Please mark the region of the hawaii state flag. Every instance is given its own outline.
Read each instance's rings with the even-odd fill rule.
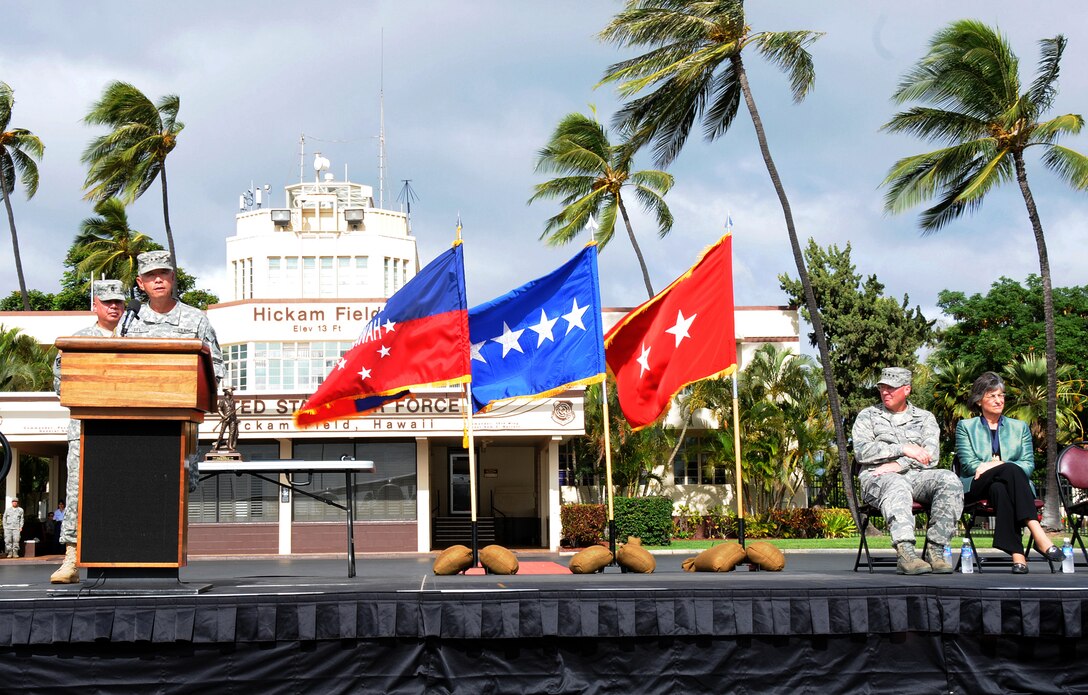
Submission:
[[[658,294],[627,314],[604,338],[607,363],[616,380],[620,405],[630,425],[637,430],[652,424],[666,411],[674,395],[688,384],[702,379],[728,375],[734,371],[737,364],[731,260],[731,234],[727,234],[703,254],[693,267]]]
[[[381,311],[373,316],[351,349],[341,358],[318,389],[294,415],[296,425],[307,426],[330,420],[346,418],[375,409],[386,403],[406,396],[412,388],[435,384],[461,383],[469,379],[469,337],[462,247],[459,240],[453,247],[436,258],[391,297]]]
[[[605,369],[596,245],[592,243],[560,268],[489,302],[469,309],[469,327],[471,344],[472,394],[474,412],[487,411],[498,401],[523,396],[543,398],[573,387],[603,380]]]

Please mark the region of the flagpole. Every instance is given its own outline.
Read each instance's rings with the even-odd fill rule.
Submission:
[[[735,460],[735,493],[737,501],[737,517],[738,539],[741,546],[745,546],[745,520],[744,516],[741,456],[738,385],[740,365],[738,360],[732,379],[732,404]],[[726,230],[730,235],[733,231],[733,222],[731,211],[727,211]]]
[[[601,381],[602,405],[602,414],[604,425],[605,459],[606,471],[606,494],[608,513],[609,542],[614,564],[616,551],[616,534],[614,514],[614,504],[613,481],[610,439],[610,417],[609,419],[607,376]]]
[[[737,502],[737,518],[738,538],[740,545],[744,548],[745,540],[745,523],[743,501],[743,495],[741,461],[741,452],[739,416],[739,407],[738,388],[739,368],[733,373],[732,386],[732,402],[734,441],[735,464],[735,494]]]
[[[476,567],[478,563],[478,511],[476,466],[474,444],[473,417],[473,411],[471,395],[471,384],[467,381],[464,385],[464,392],[466,404],[466,411],[467,430],[466,434],[469,466],[471,523],[471,535],[472,567]]]

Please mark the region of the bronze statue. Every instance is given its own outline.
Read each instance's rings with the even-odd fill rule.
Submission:
[[[218,401],[220,420],[218,427],[218,435],[216,441],[208,455],[212,456],[221,457],[225,454],[232,454],[237,455],[238,427],[238,422],[236,406],[233,396],[233,389],[229,387],[223,387],[223,392]]]

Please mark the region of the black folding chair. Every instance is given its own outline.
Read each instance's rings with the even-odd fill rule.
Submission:
[[[974,502],[965,502],[963,510],[962,521],[964,529],[964,537],[969,543],[976,561],[979,574],[983,572],[985,566],[996,567],[1009,567],[1012,563],[1011,556],[1002,555],[998,557],[983,557],[978,552],[972,532],[977,520],[981,517],[992,517],[996,513],[994,508],[988,499],[983,498]],[[1032,550],[1034,546],[1034,537],[1029,534],[1027,543],[1025,547],[1025,556],[1030,560]],[[953,470],[957,476],[961,475],[958,458],[953,458]],[[1042,509],[1044,502],[1036,497],[1034,501],[1036,510]],[[1046,558],[1052,574],[1056,571],[1053,562]],[[962,555],[956,565],[957,570],[961,570],[962,560]]]
[[[872,555],[867,542],[867,530],[872,518],[883,518],[883,512],[879,507],[868,504],[862,500],[860,492],[861,488],[858,478],[860,467],[855,461],[853,472],[858,501],[858,508],[860,520],[859,527],[860,537],[859,546],[853,570],[856,572],[862,564],[862,557],[864,553],[866,564],[870,573],[874,572],[875,567],[896,567],[898,560],[898,555]],[[912,504],[912,513],[916,519],[918,514],[930,512],[928,507],[914,500]],[[928,537],[922,549],[923,558],[928,545]]]
[[[1088,554],[1080,529],[1088,510],[1088,448],[1088,442],[1079,442],[1065,447],[1060,453],[1057,459],[1057,473],[1062,504],[1066,511],[1068,524],[1072,533],[1072,543],[1075,548],[1078,544],[1087,564]]]

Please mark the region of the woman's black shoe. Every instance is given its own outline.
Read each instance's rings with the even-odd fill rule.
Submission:
[[[1028,565],[1025,563],[1013,563],[1011,568],[1012,574],[1026,574],[1029,572]]]
[[[1042,553],[1050,562],[1059,562],[1063,561],[1064,556],[1061,548],[1060,548],[1055,545],[1052,546]]]

